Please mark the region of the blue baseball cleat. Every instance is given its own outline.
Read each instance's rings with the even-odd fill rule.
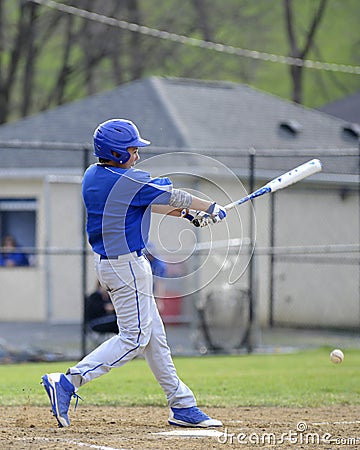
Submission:
[[[42,383],[50,400],[53,414],[57,420],[59,427],[67,427],[70,425],[70,421],[68,417],[68,412],[70,405],[71,398],[75,396],[76,400],[75,409],[77,405],[79,397],[75,392],[75,388],[63,373],[52,373],[50,374],[45,374],[42,378]]]
[[[188,408],[171,408],[170,413],[168,420],[169,424],[178,426],[187,427],[202,427],[200,428],[215,427],[222,426],[222,422],[218,420],[213,419],[208,416],[197,407],[193,406]]]

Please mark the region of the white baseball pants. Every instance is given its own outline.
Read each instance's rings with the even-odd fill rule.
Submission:
[[[99,255],[95,254],[95,266],[98,278],[102,285],[108,290],[115,308],[119,330],[119,334],[107,340],[85,357],[75,366],[69,369],[67,376],[76,388],[108,372],[115,367],[120,367],[138,355],[143,355],[166,396],[169,406],[181,408],[195,406],[196,401],[192,392],[178,377],[176,371],[167,342],[164,327],[153,296],[153,280],[150,263],[144,256],[137,256],[136,252],[122,255],[116,260],[101,260]]]

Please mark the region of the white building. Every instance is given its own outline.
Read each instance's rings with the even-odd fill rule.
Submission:
[[[170,175],[176,185],[206,194],[224,204],[242,197],[248,188],[250,154],[255,150],[255,187],[307,160],[317,157],[323,161],[323,172],[276,194],[274,224],[272,218],[273,196],[265,196],[255,201],[256,235],[256,310],[259,321],[265,325],[272,319],[273,323],[354,328],[359,326],[360,317],[359,286],[359,176],[358,136],[351,124],[323,113],[305,108],[243,85],[231,83],[153,77],[138,81],[0,127],[1,162],[0,175],[0,234],[13,233],[23,247],[36,250],[31,267],[0,268],[1,321],[32,321],[58,323],[80,322],[82,318],[83,283],[89,292],[96,285],[91,255],[86,256],[86,279],[82,270],[83,252],[84,227],[81,193],[81,180],[86,154],[90,163],[94,161],[91,150],[92,133],[98,123],[113,117],[125,117],[137,123],[143,136],[152,141],[152,146],[142,151],[142,166],[155,175]],[[240,240],[243,244],[239,258],[228,257],[229,264],[219,272],[224,263],[224,248],[212,254],[200,272],[195,269],[204,257],[196,254],[185,264],[174,264],[172,269],[183,269],[196,275],[168,280],[167,287],[175,295],[188,295],[181,305],[180,320],[187,320],[192,314],[193,291],[201,287],[200,296],[227,281],[230,273],[240,287],[248,287],[248,250],[245,245],[250,237],[251,205],[245,205],[228,216],[227,226],[220,224],[208,230],[196,230],[198,242]],[[180,233],[185,255],[194,245],[194,236],[186,232],[192,227],[179,220],[167,218],[162,223],[155,217],[152,239],[163,246],[162,253],[176,250]],[[278,250],[272,259],[269,247],[273,244]],[[159,227],[161,238],[156,234]]]

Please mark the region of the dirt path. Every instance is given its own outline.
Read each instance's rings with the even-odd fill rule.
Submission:
[[[205,408],[207,413],[223,421],[224,428],[210,430],[210,436],[201,436],[209,430],[190,429],[168,426],[167,421],[168,410],[164,408],[79,406],[75,413],[71,411],[69,415],[73,424],[68,428],[58,429],[48,407],[0,407],[0,448],[6,450],[32,449],[36,450],[59,449],[137,450],[154,449],[188,450],[197,449],[244,449],[248,448],[279,449],[360,449],[360,406],[337,406],[322,408],[306,408],[302,409],[288,408],[253,407],[231,408]]]

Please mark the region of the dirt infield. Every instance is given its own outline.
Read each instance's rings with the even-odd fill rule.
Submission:
[[[71,411],[70,416],[72,423],[69,428],[58,429],[48,407],[0,407],[0,448],[5,450],[12,449],[93,449],[103,450],[138,449],[169,449],[174,450],[238,448],[289,449],[360,449],[360,406],[338,406],[299,409],[291,408],[253,407],[229,408],[205,408],[206,412],[223,421],[224,428],[210,430],[209,436],[204,436],[208,430],[173,427],[167,424],[168,409],[156,407],[85,407],[81,404],[75,413]]]

